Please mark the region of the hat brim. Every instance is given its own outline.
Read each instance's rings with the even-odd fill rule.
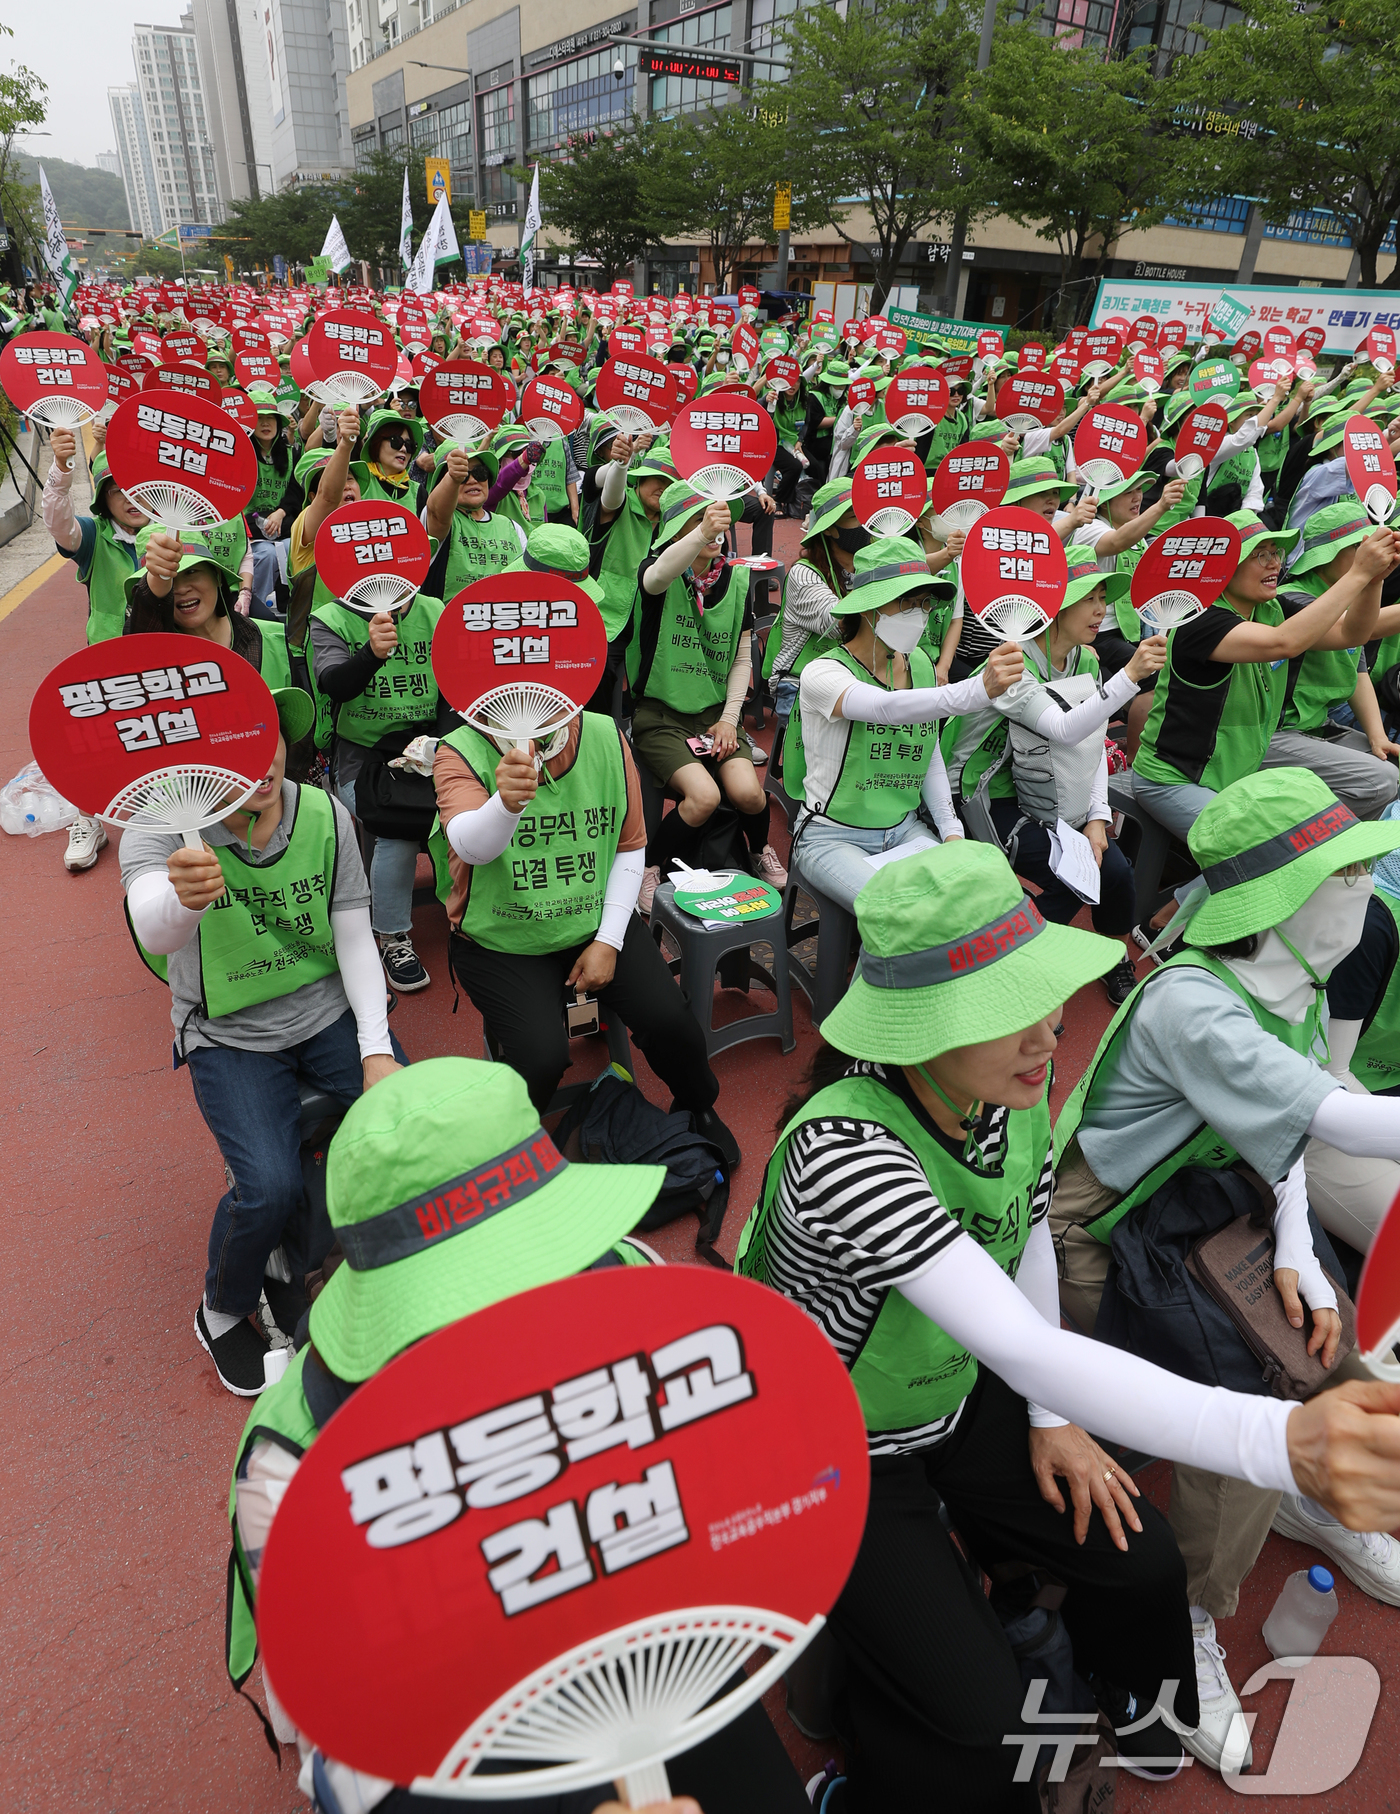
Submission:
[[[722,501],[728,504],[731,524],[738,521],[742,515],[743,503],[738,498],[729,500],[706,500],[693,509],[678,517],[673,525],[659,527],[654,540],[654,546],[659,547],[668,543],[682,533],[695,517],[702,516],[711,502]]]
[[[1006,505],[1019,503],[1030,497],[1036,496],[1051,490],[1058,490],[1061,503],[1067,502],[1077,494],[1078,486],[1064,481],[1051,480],[1047,478],[1031,481],[1022,486],[1009,488],[1002,501]]]
[[[1191,919],[1183,935],[1184,942],[1195,947],[1222,945],[1270,929],[1295,912],[1332,873],[1350,864],[1364,862],[1400,847],[1400,820],[1360,822],[1271,873],[1212,894]]]
[[[1099,502],[1109,501],[1137,488],[1146,488],[1154,482],[1155,475],[1146,468],[1140,468],[1137,472],[1113,484],[1104,487],[1097,492]]]
[[[1262,542],[1271,541],[1279,543],[1285,552],[1292,549],[1303,534],[1300,528],[1289,529],[1275,530],[1264,529],[1243,540],[1241,544],[1240,559],[1241,564]]]
[[[665,1166],[575,1164],[519,1205],[432,1249],[366,1272],[340,1265],[311,1307],[311,1340],[332,1372],[349,1382],[366,1380],[404,1348],[452,1322],[505,1298],[580,1272],[636,1226],[655,1199],[665,1179]]]
[[[933,591],[942,599],[953,599],[956,595],[957,585],[926,572],[919,574],[900,575],[862,587],[854,587],[839,599],[833,599],[829,607],[832,616],[842,616],[878,610],[915,591]]]
[[[820,1033],[827,1042],[850,1056],[876,1062],[915,1064],[954,1048],[998,1039],[1031,1026],[1122,961],[1122,942],[1049,922],[1033,940],[994,963],[951,982],[907,990],[876,988],[857,974],[843,998],[821,1024]]]
[[[1061,613],[1087,596],[1100,584],[1105,585],[1107,601],[1111,604],[1128,593],[1131,586],[1131,575],[1111,571],[1087,575],[1079,579],[1070,580],[1067,584],[1064,598],[1060,607]]]
[[[1306,551],[1288,568],[1289,579],[1326,567],[1338,553],[1348,548],[1357,546],[1369,538],[1372,531],[1370,524],[1334,541],[1321,544],[1310,551]]]
[[[316,708],[311,696],[300,687],[272,688],[272,694],[277,710],[279,722],[286,742],[290,745],[301,741],[311,730],[315,722]]]
[[[814,513],[808,526],[804,531],[804,536],[808,538],[822,533],[827,529],[835,526],[854,508],[849,490],[844,499],[835,500],[827,505],[818,513]]]

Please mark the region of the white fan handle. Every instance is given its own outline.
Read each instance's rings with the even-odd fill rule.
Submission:
[[[614,1785],[623,1804],[630,1808],[641,1808],[655,1803],[669,1800],[671,1795],[669,1780],[664,1762],[659,1762],[628,1773]]]
[[[186,830],[181,834],[185,848],[200,851],[204,848],[203,840],[200,831]]]

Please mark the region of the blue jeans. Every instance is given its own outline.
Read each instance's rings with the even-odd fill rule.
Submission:
[[[419,845],[416,841],[375,838],[370,865],[371,921],[376,934],[383,937],[412,932],[412,901]],[[341,783],[337,790],[340,799],[352,815],[356,813],[355,784]]]
[[[279,1052],[256,1052],[223,1047],[199,1047],[186,1056],[197,1105],[235,1181],[216,1206],[209,1242],[204,1298],[211,1309],[234,1315],[250,1315],[258,1306],[266,1262],[303,1203],[299,1078],[318,1086],[348,1108],[362,1093],[363,1077],[354,1012],[348,1011],[314,1037]],[[407,1064],[403,1050],[391,1035],[395,1058]]]
[[[933,838],[935,834],[912,812],[894,827],[869,829],[846,826],[813,814],[801,824],[793,862],[798,875],[818,889],[824,895],[853,912],[856,894],[878,873],[864,859],[894,848],[917,835]]]
[[[271,606],[279,573],[279,547],[285,545],[274,541],[262,540],[250,543],[253,560],[251,616],[280,620]]]

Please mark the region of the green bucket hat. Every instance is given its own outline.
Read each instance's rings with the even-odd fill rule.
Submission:
[[[327,1211],[346,1257],[318,1296],[311,1311],[311,1338],[331,1372],[348,1381],[364,1381],[411,1343],[493,1302],[585,1269],[639,1222],[662,1185],[663,1166],[567,1164],[542,1128],[521,1076],[506,1065],[449,1056],[428,1059],[391,1074],[355,1101],[329,1145],[326,1177]]]
[[[1001,853],[986,843],[957,839],[882,868],[861,890],[854,906],[863,950],[849,990],[821,1025],[821,1036],[843,1053],[875,1062],[916,1064],[956,1047],[1000,1038],[1033,1025],[1122,960],[1122,942],[1046,921]]]
[[[293,476],[297,484],[305,493],[308,489],[308,480],[332,457],[333,449],[322,447],[304,452],[297,461],[293,470]]]
[[[1373,524],[1353,497],[1349,497],[1313,513],[1302,526],[1301,543],[1288,570],[1290,577],[1303,574],[1327,565],[1341,550],[1358,545],[1369,537]]]
[[[1360,821],[1311,769],[1285,767],[1262,770],[1227,785],[1205,806],[1188,835],[1188,845],[1201,870],[1202,892],[1194,912],[1190,895],[1182,910],[1192,913],[1183,935],[1187,943],[1198,947],[1222,945],[1271,928],[1294,913],[1333,872],[1349,864],[1368,861],[1400,846],[1400,822]]]
[[[972,427],[967,436],[968,441],[997,440],[1003,439],[1008,432],[1006,424],[995,417],[991,417],[980,421]]]
[[[689,519],[705,510],[713,500],[698,491],[686,480],[679,480],[667,487],[660,500],[660,516],[654,544],[658,547],[668,542],[683,530]],[[737,521],[742,512],[742,502],[738,499],[728,500],[731,523]]]
[[[811,539],[837,523],[851,509],[852,487],[850,480],[834,480],[822,485],[813,495],[809,520],[803,531],[804,538]]]
[[[1166,403],[1163,413],[1163,428],[1170,428],[1178,424],[1187,411],[1198,406],[1198,400],[1193,398],[1188,388],[1171,394]]]
[[[851,373],[847,362],[840,360],[829,360],[815,378],[816,385],[831,388],[843,388],[850,383]]]
[[[930,574],[925,553],[919,543],[906,536],[887,536],[874,539],[854,556],[854,574],[849,588],[843,597],[832,601],[830,608],[833,615],[847,615],[877,610],[898,600],[913,591],[930,591],[942,598],[953,598],[957,592],[955,583]]]
[[[1228,419],[1232,425],[1244,414],[1262,409],[1266,400],[1261,398],[1253,390],[1242,390],[1226,404]]]
[[[1324,417],[1314,437],[1309,456],[1315,458],[1322,454],[1330,452],[1341,444],[1346,424],[1354,412],[1343,407]]]
[[[1297,529],[1272,530],[1251,510],[1242,510],[1229,514],[1226,519],[1239,530],[1242,538],[1240,558],[1241,564],[1261,542],[1271,540],[1279,543],[1285,553],[1292,548],[1299,539],[1301,531]]]
[[[246,394],[248,399],[254,406],[258,414],[278,415],[280,419],[282,413],[279,401],[273,391],[265,387],[253,387]]]
[[[529,532],[524,553],[503,570],[507,572],[534,571],[556,574],[573,582],[601,607],[606,596],[602,585],[589,576],[590,551],[587,539],[576,529],[564,524],[543,523]]]
[[[1021,503],[1028,497],[1058,488],[1061,502],[1066,502],[1076,495],[1078,488],[1074,483],[1064,480],[1050,458],[1037,455],[1013,462],[1010,469],[1010,481],[1003,502],[1006,506]]]
[[[626,475],[628,483],[649,477],[660,477],[673,484],[679,480],[679,475],[670,457],[668,441],[659,445],[654,444],[630,464]]]
[[[313,699],[304,689],[293,687],[271,689],[284,739],[289,746],[300,741],[311,731],[315,721],[316,709]]]
[[[1067,588],[1061,607],[1062,612],[1089,594],[1099,584],[1105,584],[1107,600],[1111,604],[1128,593],[1131,586],[1131,575],[1117,571],[1107,572],[1098,570],[1096,554],[1091,547],[1070,545],[1065,551],[1068,570]]]
[[[226,582],[230,582],[236,592],[239,578],[239,569],[212,547],[203,531],[185,530],[180,532],[180,543],[191,551],[180,557],[176,575],[204,565],[213,566]],[[136,556],[143,564],[151,536],[162,526],[152,522],[138,532],[135,541]],[[123,590],[129,605],[136,585],[146,577],[144,564],[123,577]],[[241,533],[241,524],[235,524]]]
[[[435,451],[435,463],[430,486],[435,487],[442,477],[446,467],[447,459],[450,453],[467,451],[454,443],[445,442]],[[492,483],[497,476],[502,462],[498,453],[480,449],[473,449],[468,456],[472,461],[480,461],[488,470]]]
[[[1143,466],[1134,473],[1099,490],[1097,496],[1100,503],[1106,502],[1138,487],[1151,486],[1155,481],[1156,474]]]
[[[422,449],[426,426],[420,417],[404,417],[395,410],[387,409],[376,409],[371,413],[361,432],[360,445],[366,462],[377,439],[387,430],[400,431],[407,429],[413,441],[415,454]]]

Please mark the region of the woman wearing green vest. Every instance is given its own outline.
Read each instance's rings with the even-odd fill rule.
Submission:
[[[122,634],[126,606],[125,581],[137,566],[136,535],[150,520],[111,480],[104,455],[99,454],[92,464],[92,516],[79,516],[74,512],[71,495],[76,440],[72,430],[55,427],[50,434],[52,457],[42,496],[43,519],[59,553],[75,561],[78,579],[90,595],[86,640],[90,644]],[[64,856],[65,867],[71,874],[91,868],[108,840],[106,832],[97,819],[80,814],[74,822]]]
[[[1349,574],[1287,620],[1277,600],[1284,552],[1298,540],[1298,530],[1273,531],[1251,512],[1239,511],[1229,518],[1242,535],[1240,564],[1221,597],[1204,612],[1169,631],[1167,662],[1158,677],[1151,708],[1133,764],[1135,794],[1153,817],[1183,839],[1216,791],[1260,768],[1279,719],[1287,683],[1287,662],[1310,649],[1343,649],[1365,643],[1374,629],[1383,579],[1395,563],[1399,546],[1392,530],[1380,528],[1358,549]],[[1171,915],[1165,908],[1152,924],[1159,929]]]
[[[257,482],[246,516],[256,533],[252,545],[254,562],[252,594],[254,615],[268,616],[268,603],[287,560],[291,522],[291,506],[299,495],[293,483],[294,457],[274,394],[268,390],[253,390],[248,393],[258,412],[252,438],[257,464]]]
[[[609,669],[616,670],[633,636],[639,610],[638,571],[649,551],[660,516],[662,494],[679,479],[666,448],[647,445],[639,454],[629,437],[613,436],[607,459],[596,468],[592,498],[586,485],[580,528],[590,542],[590,570],[604,591],[601,608],[609,641]]]
[[[247,1681],[257,1658],[256,1598],[265,1545],[290,1479],[332,1413],[399,1353],[447,1325],[510,1296],[588,1270],[649,1262],[646,1249],[626,1237],[647,1212],[664,1180],[663,1166],[573,1165],[557,1154],[518,1076],[507,1066],[452,1056],[426,1060],[365,1096],[348,1114],[328,1148],[326,1191],[330,1220],[346,1256],[312,1306],[309,1342],[254,1408],[238,1442],[228,1501],[232,1546],[226,1631],[226,1665],[235,1688]],[[710,1739],[666,1763],[676,1793],[698,1796],[713,1814],[811,1814],[802,1785],[764,1711],[756,1704]],[[304,1780],[315,1784],[318,1808],[394,1814],[449,1814],[463,1804],[370,1778],[314,1749],[289,1720],[265,1674],[264,1689],[276,1737],[300,1747]],[[412,1203],[430,1200],[455,1181],[487,1174],[508,1156],[517,1178],[523,1166],[548,1168],[491,1214],[458,1224],[434,1240],[424,1235]],[[475,1806],[531,1814],[622,1814],[600,1790],[525,1801],[488,1800]],[[700,1814],[696,1800],[654,1804],[646,1814]]]
[[[755,771],[753,747],[739,726],[751,671],[748,571],[723,559],[723,537],[739,512],[739,503],[712,502],[681,480],[663,492],[655,540],[638,571],[639,621],[626,657],[636,705],[633,722],[634,747],[663,786],[675,789],[681,799],[651,842],[639,906],[644,913],[673,860],[684,855],[724,798],[737,810],[756,875],[780,889],[788,876],[768,840],[769,802]]]
[[[334,730],[331,763],[337,797],[358,817],[366,818],[372,775],[418,734],[436,734],[451,712],[439,695],[431,664],[432,638],[444,606],[441,600],[420,592],[401,611],[379,612],[370,618],[336,601],[314,607],[309,625],[312,667],[317,693],[330,702]],[[427,988],[430,979],[412,944],[412,901],[416,864],[422,833],[401,837],[376,833],[370,868],[372,919],[390,985],[400,994]],[[380,807],[376,823],[392,814]]]
[[[426,584],[429,590],[444,599],[452,599],[464,587],[500,571],[519,558],[525,544],[525,533],[517,521],[487,508],[488,495],[500,469],[498,455],[480,450],[469,453],[452,443],[443,447],[422,517],[430,537],[438,544]]]
[[[235,589],[238,580],[202,534],[188,530],[182,539],[158,529],[145,541],[145,566],[129,575],[125,583],[129,607],[127,633],[136,634],[165,631],[206,638],[250,661],[273,691],[292,686],[284,626],[273,621],[258,621],[236,610]]]
[[[361,499],[396,502],[411,510],[415,509],[416,483],[412,463],[423,442],[424,424],[420,421],[406,421],[396,410],[380,408],[372,412],[361,434],[361,457],[351,463],[351,474],[357,482]]]
[[[1190,849],[1203,870],[1184,907],[1186,948],[1144,982],[1118,1013],[1056,1123],[1057,1187],[1051,1219],[1060,1260],[1061,1304],[1081,1329],[1094,1329],[1115,1231],[1128,1218],[1150,1233],[1156,1194],[1187,1166],[1225,1169],[1242,1160],[1275,1186],[1274,1281],[1291,1324],[1303,1328],[1305,1301],[1315,1324],[1307,1347],[1330,1365],[1340,1331],[1334,1292],[1316,1257],[1308,1220],[1309,1178],[1319,1141],[1341,1160],[1400,1159],[1400,1109],[1348,1091],[1330,1069],[1324,988],[1368,934],[1369,861],[1400,844],[1400,823],[1361,823],[1311,772],[1275,769],[1234,782],[1207,804],[1189,834]],[[1271,1527],[1324,1550],[1365,1592],[1400,1605],[1400,1548],[1388,1537],[1342,1532],[1316,1504],[1286,1488],[1284,1501],[1197,1465],[1174,1472],[1171,1520],[1187,1564],[1201,1678],[1211,1724],[1224,1735],[1237,1703],[1216,1651],[1213,1619],[1234,1614],[1239,1590]],[[1347,1029],[1349,1053],[1360,1022]]]
[[[764,669],[774,684],[775,709],[781,723],[787,725],[802,671],[810,660],[841,640],[834,609],[850,587],[856,553],[868,545],[872,536],[859,522],[851,503],[851,482],[835,478],[816,491],[796,559],[791,563],[785,580],[779,616],[769,632]]]
[[[264,1289],[279,1327],[290,1336],[305,1307],[300,1278],[324,1257],[305,1251],[298,1077],[314,1083],[346,1105],[406,1060],[388,1032],[383,983],[368,919],[368,891],[350,817],[327,793],[285,780],[286,749],[310,730],[313,702],[297,688],[275,692],[281,736],[265,783],[235,813],[205,831],[201,849],[186,849],[178,835],[128,828],[119,848],[128,919],[143,955],[171,989],[176,1068],[188,1063],[197,1104],[222,1153],[230,1184],[214,1213],[203,1294],[194,1327],[227,1390],[244,1397],[261,1392],[267,1342],[254,1319]],[[280,1246],[292,1268],[290,1284],[273,1259]]]
[[[1328,1495],[1344,1450],[1359,1461],[1363,1446],[1343,1434],[1357,1411],[1400,1406],[1400,1388],[1353,1385],[1304,1405],[1207,1389],[1123,1353],[1106,1367],[1103,1348],[1061,1328],[1048,1211],[1052,1190],[1047,1085],[1063,1003],[1117,961],[1121,947],[1090,933],[1047,924],[997,851],[965,841],[918,854],[877,872],[856,905],[863,950],[855,982],[827,1020],[806,1089],[789,1106],[758,1204],[741,1239],[736,1269],[785,1293],[814,1318],[847,1364],[864,1411],[871,1457],[871,1498],[862,1548],[829,1623],[852,1669],[846,1707],[853,1745],[845,1806],[854,1814],[928,1808],[935,1783],[940,1805],[1006,1814],[1034,1804],[1013,1782],[1024,1693],[1015,1657],[979,1585],[971,1586],[940,1519],[941,1500],[978,1568],[1029,1563],[1070,1587],[1062,1610],[1077,1663],[1116,1728],[1121,1759],[1136,1774],[1173,1775],[1200,1728],[1185,1573],[1167,1524],[1086,1431],[1272,1488]],[[1374,1466],[1377,1490],[1332,1505],[1350,1526],[1388,1519],[1400,1461]],[[1327,1468],[1316,1465],[1313,1432],[1332,1451]]]
[[[919,646],[933,598],[948,585],[933,578],[921,547],[906,537],[886,537],[872,541],[855,555],[850,587],[830,608],[841,644],[807,663],[801,675],[798,719],[791,721],[783,759],[786,790],[804,802],[794,837],[793,862],[801,878],[850,910],[872,872],[866,859],[928,834],[919,812],[922,803],[942,840],[964,836],[953,808],[938,739],[938,721],[984,707],[1022,675],[1021,650],[1010,643],[994,652],[985,676],[938,687],[932,660]]]

